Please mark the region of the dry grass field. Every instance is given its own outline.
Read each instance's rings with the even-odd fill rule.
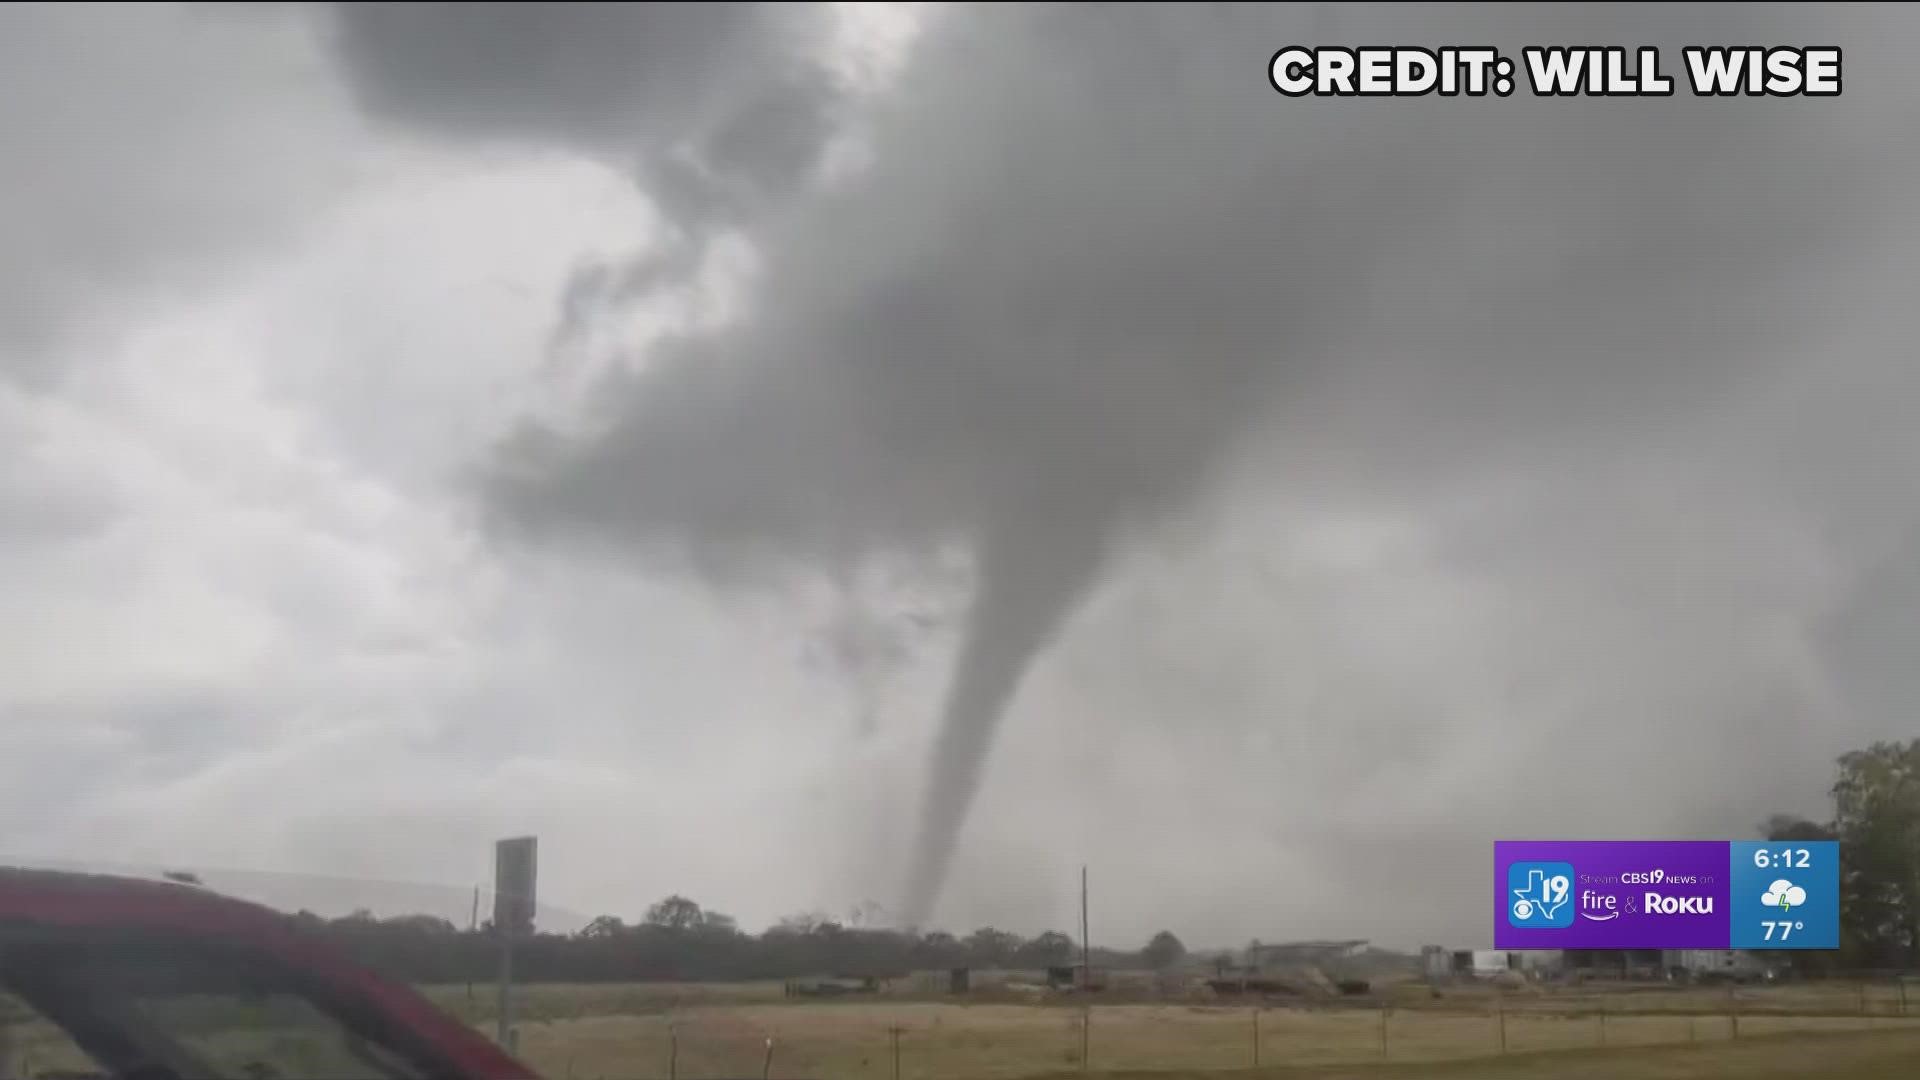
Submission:
[[[1394,1002],[1315,1008],[1198,1003],[1104,1003],[1084,1009],[1076,1004],[868,997],[827,1001],[785,998],[779,983],[538,985],[518,990],[520,1055],[552,1080],[779,1078],[802,1080],[950,1080],[1031,1077],[1148,1080],[1320,1080],[1429,1076],[1488,1080],[1736,1077],[1782,1080],[1834,1077],[1882,1080],[1920,1076],[1920,1016],[1902,1017],[1897,989],[1835,985],[1745,989],[1599,989],[1497,993],[1466,986],[1443,994],[1402,992]],[[0,1075],[30,1075],[49,1067],[72,1067],[56,1033],[38,1022],[11,1027]],[[439,1005],[490,1033],[493,1016],[492,986],[424,988]],[[243,1061],[269,1030],[212,1020],[197,1045],[222,1060]]]
[[[1546,1052],[1448,1062],[1286,1067],[1223,1073],[1190,1071],[1059,1073],[1034,1080],[1407,1080],[1697,1080],[1732,1076],[1745,1080],[1906,1080],[1920,1073],[1920,1032],[1895,1032],[1772,1036],[1729,1043]]]
[[[553,1080],[642,1077],[759,1077],[766,1068],[770,1038],[773,1077],[892,1080],[896,1039],[901,1080],[1087,1075],[1080,1060],[1084,1015],[1090,1071],[1187,1077],[1252,1070],[1258,1029],[1259,1076],[1710,1076],[1739,1074],[1748,1058],[1769,1068],[1798,1065],[1816,1072],[1756,1073],[1765,1076],[1874,1076],[1872,1060],[1886,1059],[1892,1075],[1920,1075],[1920,1019],[1895,1016],[1896,998],[1882,1015],[1845,1015],[1862,1003],[1858,988],[1799,987],[1741,991],[1737,1035],[1725,989],[1492,995],[1471,992],[1384,1008],[1265,1008],[1212,1004],[1102,1004],[1089,1009],[1059,1004],[972,1003],[878,998],[826,1002],[785,1000],[777,983],[728,986],[536,986],[522,990],[520,1054]],[[461,986],[428,991],[442,1006],[490,1027],[492,988],[479,986],[470,1000]],[[1877,1012],[1881,1001],[1869,994],[1868,1012]]]

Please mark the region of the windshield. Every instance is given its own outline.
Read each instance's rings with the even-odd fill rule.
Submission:
[[[413,1080],[430,1074],[412,1060],[419,1053],[383,1042],[382,1019],[359,1000],[317,988],[268,957],[228,945],[121,935],[85,940],[62,934],[62,942],[12,941],[0,953],[0,984],[10,991],[16,1004],[5,1043],[14,1062],[27,1077],[96,1066],[105,1073],[216,1080],[278,1080],[289,1077],[335,1077],[359,1080]]]

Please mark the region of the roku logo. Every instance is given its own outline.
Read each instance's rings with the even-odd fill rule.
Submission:
[[[1648,914],[1713,914],[1713,897],[1664,897],[1657,893],[1649,892],[1645,894],[1644,906]]]

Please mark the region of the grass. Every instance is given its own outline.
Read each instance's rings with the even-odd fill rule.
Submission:
[[[759,1077],[772,1039],[772,1076],[840,1080],[893,1080],[896,1039],[900,1080],[990,1080],[1045,1076],[1147,1080],[1317,1080],[1408,1077],[1676,1078],[1734,1075],[1769,1078],[1920,1076],[1920,1016],[1901,1018],[1897,989],[1844,986],[1633,990],[1618,987],[1496,993],[1477,986],[1396,996],[1392,1007],[1255,1008],[1244,1004],[1109,1001],[1083,1010],[1078,1004],[917,998],[908,995],[822,1000],[785,998],[778,983],[535,985],[516,993],[521,1056],[552,1080]],[[427,997],[490,1035],[496,1000],[492,985],[424,987]],[[13,1050],[46,1067],[60,1060],[57,1033],[27,1023],[13,1028]],[[209,1046],[244,1056],[265,1033],[258,1024],[229,1026],[225,1016],[198,1034]],[[1081,1063],[1083,1015],[1091,1062]],[[1257,1029],[1260,1068],[1253,1068]]]
[[[1026,1077],[1049,1073],[1080,1073],[1081,1010],[1037,1006],[868,1001],[855,1003],[701,1005],[647,1015],[601,1015],[527,1022],[520,1026],[520,1055],[547,1076],[575,1080],[676,1076],[686,1078],[760,1076],[771,1038],[774,1076],[892,1080],[894,1032],[899,1036],[901,1080],[948,1080]],[[1721,1016],[1510,1013],[1506,1018],[1507,1056],[1501,1057],[1498,1015],[1397,1009],[1385,1013],[1386,1051],[1381,1049],[1383,1011],[1267,1009],[1258,1013],[1262,1065],[1293,1067],[1293,1072],[1269,1069],[1273,1076],[1321,1076],[1310,1069],[1372,1067],[1352,1075],[1408,1075],[1377,1066],[1415,1063],[1430,1068],[1449,1061],[1477,1059],[1483,1076],[1488,1058],[1521,1070],[1506,1075],[1533,1076],[1547,1063],[1571,1053],[1571,1060],[1631,1060],[1634,1054],[1680,1054],[1683,1060],[1705,1063],[1729,1054],[1774,1059],[1794,1040],[1878,1040],[1886,1032],[1906,1042],[1873,1044],[1904,1049],[1920,1046],[1920,1021],[1870,1017],[1742,1016],[1736,1042],[1731,1018]],[[1168,1005],[1113,1005],[1090,1009],[1090,1067],[1178,1076],[1243,1071],[1252,1066],[1255,1014],[1251,1009]]]
[[[1567,1050],[1447,1062],[1251,1069],[1226,1072],[1191,1071],[1062,1072],[1032,1080],[1415,1080],[1616,1080],[1625,1076],[1643,1080],[1702,1080],[1713,1077],[1739,1077],[1743,1080],[1906,1080],[1920,1072],[1920,1031],[1770,1036],[1742,1041],[1651,1048]]]

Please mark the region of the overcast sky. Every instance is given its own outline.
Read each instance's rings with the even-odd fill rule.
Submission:
[[[760,926],[797,911],[905,904],[932,775],[958,839],[931,922],[1035,932],[1074,924],[1080,863],[1092,865],[1095,938],[1129,946],[1165,926],[1195,944],[1330,935],[1483,945],[1495,837],[1744,838],[1773,811],[1822,815],[1833,755],[1875,739],[1914,736],[1920,628],[1919,84],[1899,50],[1920,25],[1904,8],[1637,7],[966,8],[8,6],[0,35],[0,855],[257,871],[234,882],[281,902],[463,909],[500,835],[539,835],[543,903],[630,918],[675,891]],[[1663,45],[1720,44],[1841,44],[1846,92],[1830,100],[1287,100],[1265,83],[1272,51],[1296,42]],[[936,739],[950,710],[974,737]]]

